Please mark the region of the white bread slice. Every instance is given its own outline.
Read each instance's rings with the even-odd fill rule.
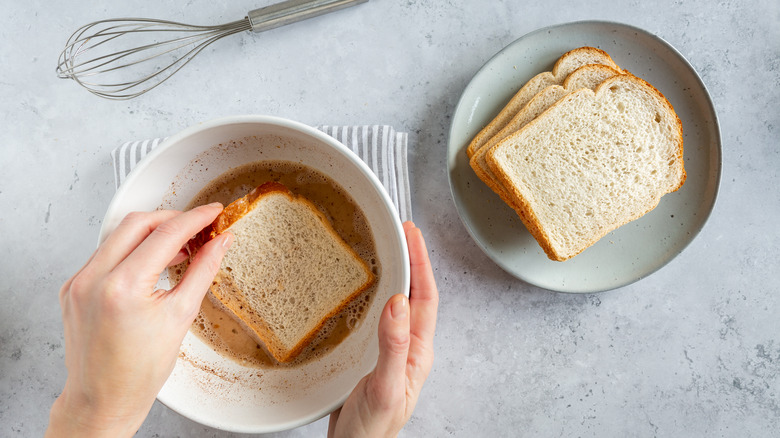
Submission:
[[[235,319],[279,362],[290,362],[313,340],[328,319],[340,312],[346,305],[374,282],[374,275],[363,260],[340,237],[323,214],[307,199],[294,195],[282,184],[271,182],[262,185],[244,197],[228,205],[213,223],[209,234],[211,238],[228,230],[235,235],[234,243],[223,259],[220,272],[209,291],[218,304],[227,308]]]
[[[682,125],[670,104],[659,91],[646,82],[630,74],[624,74],[607,79],[595,90],[581,89],[563,98],[519,131],[505,139],[488,151],[487,164],[524,214],[521,218],[551,260],[563,261],[577,255],[612,230],[642,216],[654,208],[664,194],[677,190],[685,182]]]
[[[563,97],[572,92],[584,88],[594,89],[605,80],[616,75],[622,74],[620,70],[604,65],[593,64],[581,67],[570,74],[561,85],[552,85],[541,91],[529,101],[527,105],[520,110],[505,127],[479,149],[470,159],[470,165],[481,180],[500,196],[503,201],[511,206],[513,205],[511,198],[495,177],[486,162],[487,151],[509,135],[520,129]]]
[[[496,117],[473,138],[467,148],[467,154],[469,158],[483,145],[496,134],[539,92],[549,86],[562,84],[566,77],[580,67],[591,64],[607,65],[620,71],[620,69],[606,52],[592,47],[580,47],[563,54],[556,62],[551,72],[543,72],[530,79],[510,100]]]

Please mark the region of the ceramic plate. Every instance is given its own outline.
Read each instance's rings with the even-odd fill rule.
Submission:
[[[687,60],[669,44],[651,33],[628,25],[608,22],[587,21],[563,24],[537,30],[517,40],[498,53],[481,68],[464,91],[454,113],[448,144],[448,174],[452,195],[459,214],[469,233],[489,257],[510,274],[531,284],[554,291],[581,293],[604,291],[624,286],[648,276],[673,259],[695,238],[712,211],[719,186],[721,170],[721,151],[719,127],[712,102],[702,81]],[[685,165],[687,180],[681,189],[662,198],[658,207],[646,215],[610,233],[579,255],[565,262],[550,261],[513,211],[476,176],[469,165],[465,150],[471,139],[496,115],[523,84],[538,73],[551,70],[555,62],[563,53],[581,46],[597,47],[609,53],[618,65],[654,85],[671,102],[683,124]]]

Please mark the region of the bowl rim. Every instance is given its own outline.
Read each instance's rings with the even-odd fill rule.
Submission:
[[[389,195],[377,176],[361,158],[338,140],[311,126],[292,120],[275,116],[248,115],[225,116],[194,124],[167,138],[140,160],[117,189],[108,206],[100,230],[97,243],[98,247],[116,227],[120,206],[136,179],[141,177],[147,167],[167,150],[204,131],[219,127],[237,124],[252,124],[271,125],[290,129],[299,132],[327,145],[335,150],[355,165],[368,179],[373,187],[373,191],[379,195],[393,226],[393,233],[401,250],[401,280],[402,290],[398,292],[410,297],[410,270],[408,248],[399,214]],[[317,421],[342,406],[349,394],[347,393],[332,404],[298,419],[268,426],[237,426],[201,418],[194,418],[173,406],[163,397],[158,394],[156,399],[171,410],[185,417],[204,425],[231,432],[242,433],[267,433],[288,430]],[[109,223],[108,218],[116,219]]]

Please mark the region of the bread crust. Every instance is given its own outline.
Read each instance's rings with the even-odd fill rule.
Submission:
[[[515,138],[521,136],[539,122],[540,116],[533,120],[515,133],[508,136],[487,152],[486,162],[497,178],[500,185],[508,191],[513,204],[523,212],[520,216],[524,223],[529,222],[528,230],[537,241],[550,259],[556,261],[565,261],[577,255],[594,244],[608,233],[646,214],[657,206],[664,194],[673,192],[679,189],[685,182],[687,175],[684,168],[683,153],[683,135],[682,124],[671,104],[660,91],[644,80],[627,73],[607,79],[594,90],[586,89],[581,89],[566,96],[551,106],[548,111],[573,99],[580,93],[592,93],[596,98],[616,82],[626,80],[639,82],[646,91],[651,94],[666,108],[668,115],[673,115],[675,123],[677,144],[676,151],[676,157],[679,161],[682,173],[678,184],[665,193],[654,199],[655,203],[643,212],[637,214],[623,222],[611,227],[607,227],[593,238],[590,242],[580,247],[578,251],[568,254],[561,254],[556,250],[529,202],[512,182],[509,176],[497,162],[495,156],[498,152],[501,144],[509,143]]]
[[[213,238],[225,231],[232,225],[251,211],[257,201],[263,196],[270,193],[277,192],[292,196],[292,194],[287,187],[277,182],[271,181],[258,186],[245,196],[234,201],[227,206],[223,210],[214,221],[211,226],[210,237]]]
[[[210,299],[218,301],[221,307],[228,309],[230,314],[259,344],[263,345],[275,360],[282,363],[294,360],[314,339],[332,317],[340,313],[349,303],[374,284],[376,277],[364,261],[335,231],[327,218],[307,199],[295,195],[285,186],[277,182],[267,182],[254,189],[250,193],[226,206],[223,211],[202,233],[202,243],[230,229],[233,224],[249,213],[262,198],[270,194],[278,193],[298,201],[305,202],[323,224],[325,228],[342,247],[347,250],[359,261],[367,279],[359,288],[353,291],[345,299],[331,307],[330,311],[322,316],[316,324],[291,348],[286,348],[268,324],[261,318],[244,302],[236,298],[247,292],[241,291],[229,275],[221,271],[215,278],[210,289]]]
[[[511,197],[492,174],[492,170],[487,166],[486,159],[487,151],[515,131],[521,128],[531,120],[525,121],[537,111],[544,101],[550,97],[554,97],[556,101],[575,90],[571,88],[577,85],[571,85],[573,81],[597,75],[612,76],[623,74],[622,71],[606,65],[596,64],[589,64],[579,68],[567,76],[562,85],[551,85],[538,93],[496,134],[482,145],[471,157],[469,164],[480,179],[487,185],[506,203],[517,211],[519,208]]]
[[[556,62],[551,71],[537,74],[521,87],[499,113],[494,117],[490,123],[477,133],[467,147],[466,151],[468,158],[472,157],[476,151],[498,132],[503,129],[512,117],[526,105],[528,101],[547,85],[562,83],[564,77],[569,75],[572,71],[564,71],[564,65],[572,58],[582,56],[591,56],[595,59],[600,59],[602,64],[621,70],[606,51],[593,47],[585,46],[565,52]]]

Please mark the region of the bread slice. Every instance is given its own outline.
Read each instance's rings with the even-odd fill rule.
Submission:
[[[506,126],[513,117],[539,92],[549,86],[562,84],[566,77],[580,67],[591,64],[607,65],[620,71],[620,69],[606,52],[592,47],[580,47],[563,54],[556,62],[551,72],[543,72],[530,79],[511,99],[494,119],[475,136],[467,147],[467,154],[469,158],[484,144]]]
[[[685,181],[682,126],[670,103],[650,84],[630,74],[624,74],[607,79],[595,90],[581,89],[566,96],[520,130],[506,138],[487,152],[487,163],[501,184],[524,214],[521,218],[551,260],[563,261],[577,255],[612,230],[642,216],[654,208],[664,194],[677,190]]]
[[[509,135],[520,129],[563,97],[572,92],[584,88],[594,89],[605,80],[623,73],[619,70],[605,65],[591,64],[579,68],[570,74],[564,81],[562,85],[552,85],[542,90],[527,103],[512,119],[509,123],[479,149],[470,159],[470,165],[481,180],[500,196],[503,201],[511,206],[513,201],[495,177],[486,162],[487,151]]]
[[[209,235],[213,237],[228,230],[235,235],[234,243],[223,259],[220,270],[210,290],[212,299],[231,312],[233,317],[279,362],[290,362],[313,340],[326,322],[375,281],[375,277],[367,265],[337,233],[324,215],[307,199],[294,195],[282,184],[270,182],[260,186],[244,197],[228,205],[213,223]]]

